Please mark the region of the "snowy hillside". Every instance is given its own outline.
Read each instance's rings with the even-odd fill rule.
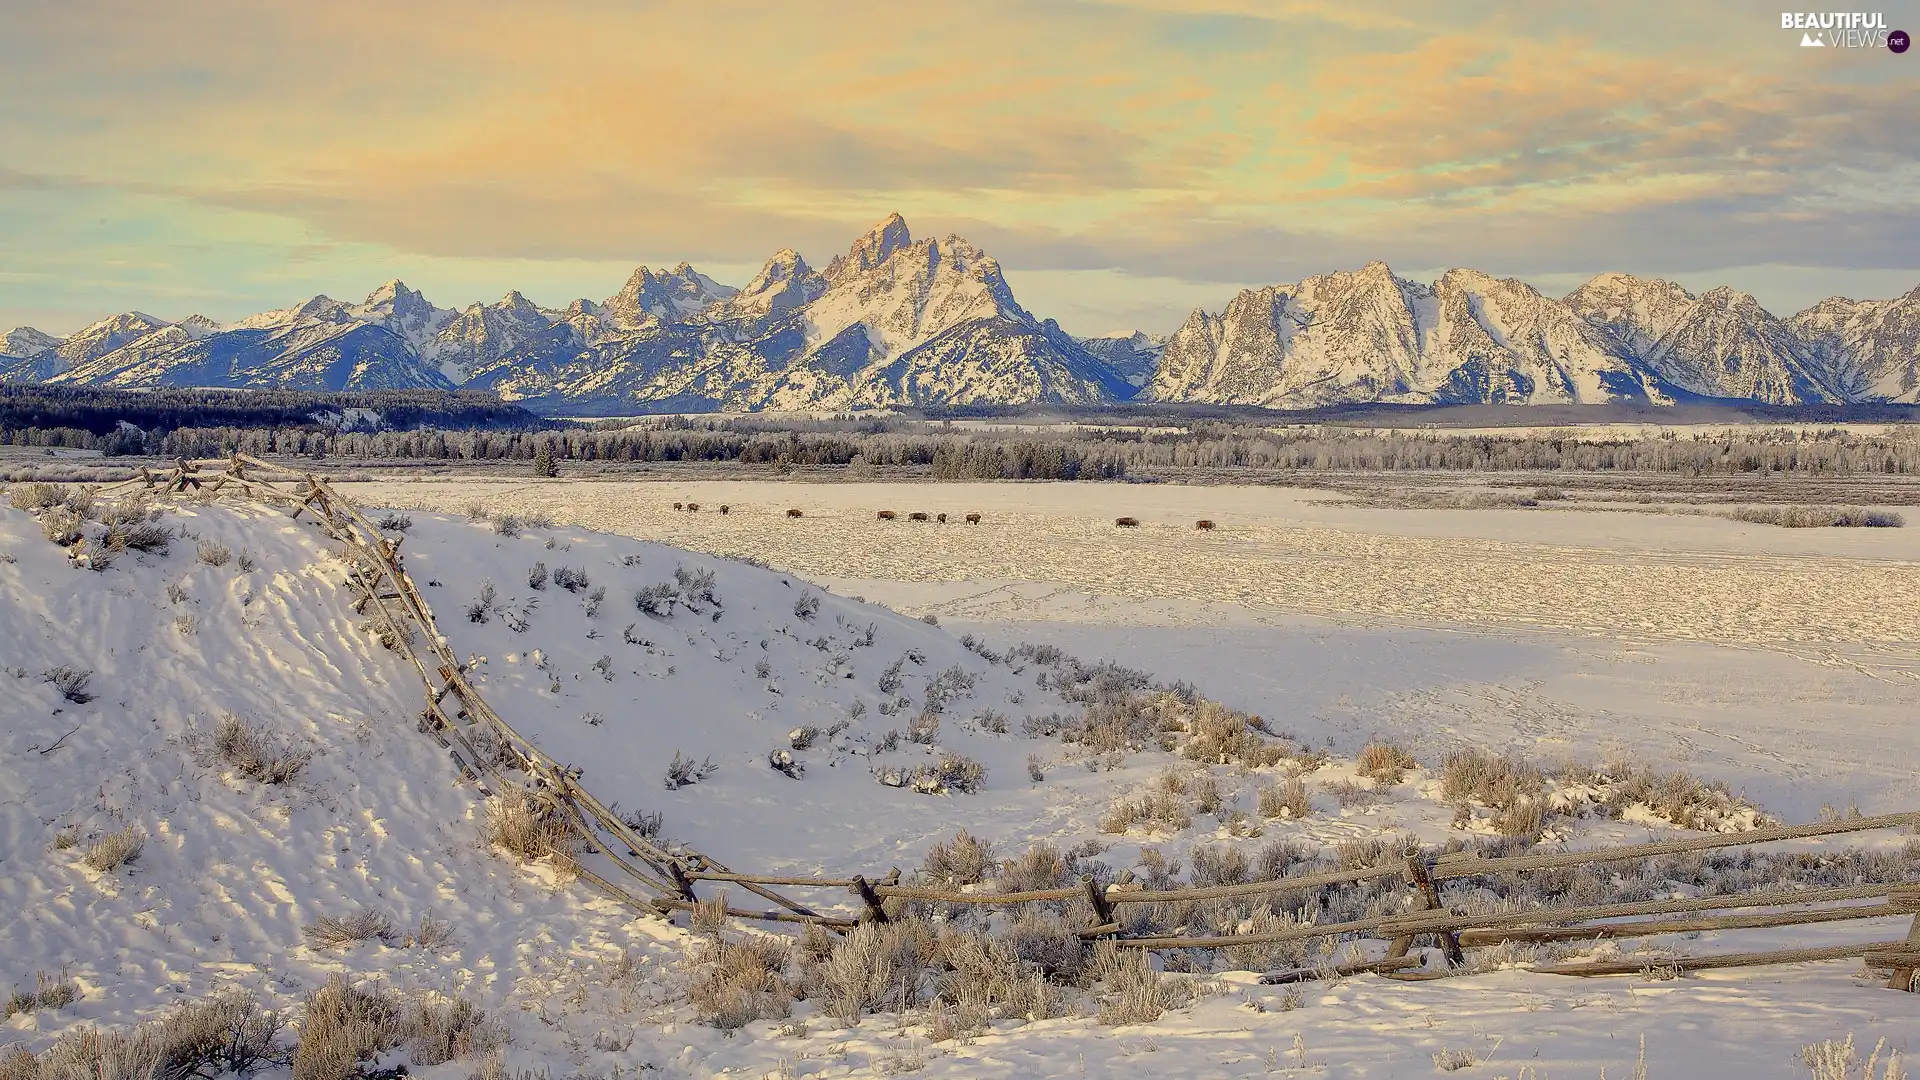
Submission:
[[[1561,1030],[1562,984],[1511,971],[1416,987],[1365,980],[1289,992],[1234,975],[1167,981],[1147,1013],[1119,1011],[1121,972],[1063,979],[1020,1011],[966,1013],[944,998],[895,1019],[836,1018],[840,952],[745,1013],[711,992],[725,948],[600,898],[552,862],[520,863],[489,845],[489,805],[417,726],[423,685],[352,605],[343,563],[312,523],[250,506],[95,504],[78,491],[23,485],[0,515],[0,645],[9,693],[0,705],[0,900],[0,957],[17,992],[0,1038],[33,1052],[89,1024],[124,1025],[239,987],[296,1019],[303,1043],[319,1029],[308,995],[336,973],[412,1001],[470,1000],[499,1027],[428,1057],[422,1035],[379,1060],[445,1079],[523,1067],[617,1074],[845,1075],[930,1069],[937,1076],[1077,1075],[1087,1058],[1131,1075],[1155,1067],[1156,1038],[1184,1048],[1182,1074],[1237,1077],[1293,1053],[1309,1065],[1331,1053],[1356,1076],[1403,1075],[1446,1047],[1524,1047],[1559,1067],[1632,1062],[1633,1050]],[[1030,649],[998,653],[938,628],[747,563],[479,512],[467,519],[380,514],[480,693],[519,729],[643,829],[747,868],[794,873],[910,873],[961,827],[1006,855],[948,843],[939,872],[1058,882],[1080,871],[1154,881],[1220,881],[1396,850],[1385,835],[1468,842],[1512,830],[1512,813],[1443,794],[1440,771],[1382,753],[1374,764],[1329,760],[1179,692],[1157,693],[1136,673]],[[1880,1033],[1875,997],[1829,964],[1795,976],[1791,1005],[1819,1002],[1820,1026],[1726,1045],[1725,1076],[1817,1037]],[[1546,835],[1575,843],[1645,838],[1669,795],[1626,795],[1612,818],[1597,808],[1628,788],[1623,778],[1554,779]],[[1624,986],[1609,1014],[1649,1036],[1654,1060],[1673,1060],[1681,1033],[1715,1028],[1726,992],[1708,986],[1645,1014]],[[1739,801],[1703,789],[1687,797],[1700,826],[1738,829],[1756,819]],[[1782,865],[1797,874],[1897,873],[1901,864],[1840,854]],[[1410,1035],[1402,1011],[1418,1002],[1451,1019]],[[1300,962],[1279,950],[1219,956],[1222,966]],[[1021,919],[1035,948],[1061,939],[1046,915]],[[1781,1004],[1742,998],[1743,1014],[1776,1026]],[[1144,716],[1156,732],[1136,744],[1104,743]],[[1030,988],[1040,961],[1008,958]],[[1522,991],[1552,1005],[1519,1010],[1508,999]],[[1671,873],[1729,872],[1695,859]],[[852,897],[825,895],[829,910],[852,911]]]

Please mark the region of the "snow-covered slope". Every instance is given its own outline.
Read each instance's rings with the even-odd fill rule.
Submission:
[[[1303,1062],[1333,1055],[1356,1076],[1414,1075],[1443,1044],[1524,1055],[1565,1073],[1634,1056],[1609,1037],[1567,1034],[1564,1013],[1604,1000],[1611,1030],[1652,1030],[1650,1057],[1701,1077],[1738,1077],[1810,1039],[1894,1030],[1885,992],[1849,982],[1846,963],[1772,970],[1734,992],[1713,977],[1662,982],[1650,1007],[1646,988],[1499,971],[1415,987],[1365,978],[1284,991],[1230,973],[1151,1027],[1114,1030],[1081,1015],[993,1018],[981,1036],[927,1047],[924,1014],[835,1022],[817,998],[796,1004],[792,1026],[757,1020],[736,1036],[690,1022],[690,935],[486,846],[483,803],[417,725],[423,685],[352,608],[343,565],[311,522],[261,508],[186,503],[157,518],[174,535],[165,552],[125,553],[102,570],[76,568],[27,512],[0,507],[0,864],[0,977],[30,990],[39,971],[72,981],[76,999],[8,1015],[0,1038],[35,1051],[65,1032],[150,1018],[224,988],[243,988],[298,1018],[303,997],[335,973],[410,995],[465,996],[507,1027],[506,1070],[571,1068],[583,1075],[832,1075],[852,1069],[962,1076],[1078,1075],[1089,1057],[1108,1075],[1150,1075],[1173,1057],[1181,1076],[1244,1077],[1296,1046]],[[663,814],[662,834],[745,868],[835,875],[917,865],[931,843],[963,827],[1014,856],[1035,838],[1078,847],[1116,796],[1137,796],[1170,764],[1191,784],[1210,775],[1226,805],[1172,831],[1109,834],[1100,861],[1145,872],[1150,847],[1289,851],[1407,830],[1432,842],[1454,836],[1455,811],[1423,770],[1354,804],[1316,787],[1312,817],[1264,821],[1265,837],[1224,824],[1280,769],[1213,766],[1156,751],[1099,753],[1038,735],[1055,712],[1076,713],[1047,682],[1062,666],[989,654],[928,625],[753,565],[565,527],[514,528],[416,514],[401,549],[477,687],[501,713],[625,812]],[[283,783],[250,776],[216,737],[229,714],[300,769]],[[953,753],[985,764],[981,792],[939,794],[886,784]],[[344,948],[315,948],[302,935],[318,918],[387,914],[393,932]],[[140,838],[138,856],[107,870],[87,865],[94,846],[118,834]],[[457,1080],[483,1070],[473,1060],[410,1066],[424,1080]],[[1580,824],[1614,840],[1646,836],[1646,818]],[[676,754],[706,775],[672,791],[662,781]],[[1349,762],[1316,768],[1314,780],[1364,786]],[[429,917],[452,930],[448,940],[410,942]],[[1406,1024],[1408,1007],[1433,1013],[1433,1025]],[[845,911],[853,899],[826,893],[818,902]]]

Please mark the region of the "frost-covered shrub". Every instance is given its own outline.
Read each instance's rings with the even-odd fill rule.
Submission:
[[[938,743],[940,724],[940,717],[932,711],[924,711],[909,721],[905,736],[908,741],[921,745],[932,746]]]
[[[491,582],[483,582],[479,593],[475,600],[466,607],[465,613],[470,622],[484,625],[497,607],[497,590]]]
[[[376,527],[383,531],[404,532],[412,528],[413,522],[409,516],[396,512],[388,512],[376,521]]]
[[[887,667],[877,681],[876,688],[884,695],[892,695],[900,689],[904,660],[897,660]]]
[[[924,965],[921,959],[923,944],[929,944],[931,936],[923,924],[902,921],[883,924],[863,923],[840,940],[820,968],[825,1011],[850,1025],[867,1012],[906,1008],[918,1003]]]
[[[974,759],[960,754],[948,752],[942,755],[935,766],[940,788],[945,791],[955,791],[968,794],[976,793],[984,786],[987,774],[986,766]]]
[[[158,523],[144,521],[134,523],[110,526],[106,539],[107,545],[149,553],[162,553],[166,550],[173,536],[171,531]]]
[[[489,525],[497,535],[508,536],[516,536],[523,526],[521,518],[511,514],[491,515],[488,519]]]
[[[817,594],[807,590],[796,601],[793,608],[793,614],[798,618],[804,621],[810,620],[816,616],[820,608],[820,600]]]
[[[550,573],[544,561],[537,561],[530,569],[528,573],[528,587],[535,590],[545,590]]]
[[[64,506],[59,506],[48,509],[39,515],[39,522],[46,539],[60,547],[68,547],[82,540],[84,520],[80,514]]]
[[[300,774],[309,760],[308,756],[283,749],[259,729],[236,714],[226,713],[215,728],[212,747],[219,757],[247,779],[271,785],[288,783]]]
[[[570,592],[578,592],[588,587],[590,583],[587,575],[583,569],[561,566],[554,569],[552,573],[552,580],[554,584]]]
[[[972,695],[976,684],[976,678],[957,664],[936,674],[928,683],[925,708],[931,713],[941,713],[950,701]]]
[[[682,598],[689,606],[703,603],[718,607],[724,606],[716,590],[716,575],[712,570],[704,569],[690,570],[683,565],[677,565],[674,573],[675,583]]]
[[[694,784],[709,778],[718,768],[709,757],[698,763],[683,757],[677,750],[667,770],[665,780],[665,787],[669,790],[674,790]]]
[[[975,837],[963,829],[950,839],[937,842],[928,850],[921,868],[922,876],[931,883],[949,886],[981,884],[994,872],[996,865],[992,843]]]
[[[42,673],[42,681],[52,684],[65,700],[77,704],[85,704],[93,700],[94,696],[87,688],[93,674],[92,670],[80,670],[61,665]]]
[[[663,582],[643,587],[635,592],[635,601],[637,608],[647,615],[659,617],[671,616],[675,605],[681,598],[675,585]]]
[[[785,1018],[791,1014],[792,996],[782,975],[790,962],[790,947],[784,939],[758,936],[738,941],[715,940],[700,946],[693,957],[689,996],[699,1022],[730,1033],[756,1020]]]
[[[232,560],[233,554],[230,548],[216,542],[208,541],[203,541],[198,544],[198,558],[201,563],[215,567],[222,567],[226,565]]]
[[[767,761],[772,769],[794,779],[803,778],[805,771],[805,763],[794,757],[793,752],[782,746],[769,751]]]
[[[808,724],[790,730],[788,734],[788,741],[791,748],[796,751],[804,751],[812,747],[820,735],[820,730],[816,725]]]

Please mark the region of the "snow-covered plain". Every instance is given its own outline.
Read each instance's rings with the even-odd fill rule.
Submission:
[[[1310,986],[1299,997],[1228,974],[1195,1004],[1146,1027],[1106,1028],[1085,1017],[1002,1024],[973,1042],[929,1045],[923,1029],[882,1016],[849,1029],[799,1007],[806,1034],[757,1022],[732,1039],[692,1023],[685,1002],[686,933],[487,850],[479,798],[413,724],[422,691],[413,672],[368,633],[321,534],[272,510],[185,505],[162,519],[195,535],[97,573],[73,568],[27,513],[0,509],[0,646],[11,692],[0,703],[0,975],[19,986],[64,967],[84,992],[75,1005],[10,1017],[0,1039],[37,1047],[78,1023],[129,1023],[221,985],[244,985],[288,1009],[333,970],[376,976],[401,991],[466,994],[511,1020],[509,1063],[567,1074],[874,1076],[924,1062],[924,1076],[1413,1076],[1433,1073],[1436,1052],[1469,1049],[1484,1059],[1468,1076],[1628,1076],[1644,1034],[1652,1075],[1790,1076],[1802,1043],[1847,1035],[1904,1045],[1920,1028],[1920,1000],[1879,989],[1849,961],[1664,980],[1571,981],[1507,970],[1420,985],[1364,977]],[[1342,809],[1319,793],[1313,818],[1266,823],[1264,839],[1232,839],[1209,818],[1180,835],[1099,836],[1095,820],[1122,790],[1148,781],[1174,759],[1152,751],[1092,772],[1057,742],[1021,735],[1019,717],[1063,707],[1024,670],[988,661],[939,627],[837,593],[975,619],[991,645],[1051,637],[1120,657],[1350,750],[1369,734],[1478,738],[1492,716],[1511,713],[1510,748],[1541,737],[1510,700],[1488,695],[1444,732],[1447,704],[1547,661],[1493,648],[1553,651],[1567,638],[1467,619],[1473,635],[1370,621],[1276,625],[1274,613],[1115,590],[1068,594],[1055,571],[1095,548],[1093,521],[1074,523],[1081,545],[1051,556],[993,517],[960,545],[921,534],[895,549],[939,569],[967,550],[1021,560],[1040,590],[929,583],[867,571],[879,546],[855,544],[856,515],[798,487],[688,492],[626,486],[627,530],[658,521],[709,531],[705,547],[748,546],[775,569],[562,525],[501,535],[484,523],[417,513],[402,550],[457,652],[473,658],[480,692],[550,754],[583,767],[588,788],[628,809],[663,813],[666,834],[744,869],[873,873],[916,866],[927,845],[963,826],[1013,852],[1033,840],[1110,843],[1102,859],[1127,866],[1142,845],[1259,844],[1286,835],[1320,843],[1390,830],[1445,840],[1452,817],[1424,771],[1377,803]],[[364,907],[387,911],[405,928],[429,915],[455,924],[455,942],[441,951],[372,944],[319,953],[300,943],[303,925]],[[230,711],[312,758],[293,784],[243,780],[205,751],[205,735]],[[1780,786],[1756,763],[1752,791],[1800,800],[1773,810],[1804,821],[1816,799],[1896,810],[1895,778],[1856,779],[1843,754]],[[988,770],[982,793],[933,795],[878,784],[874,771],[931,760],[942,750],[977,758]],[[1857,924],[1683,943],[1704,949],[1899,937],[1905,925]],[[936,750],[909,741],[880,750],[953,669]],[[131,826],[147,839],[139,859],[104,875],[81,863],[89,840]],[[716,597],[647,615],[634,592],[710,572]],[[823,728],[797,780],[772,770],[766,756],[807,724]],[[612,499],[571,484],[538,492],[558,515],[607,515]],[[1850,715],[1876,718],[1883,762],[1901,760],[1912,739],[1883,701]],[[660,778],[674,752],[718,766],[706,781],[668,792]],[[1061,618],[1068,608],[1116,622],[1156,611],[1179,639]],[[86,703],[64,698],[41,674],[60,666],[92,672]],[[464,486],[444,499],[530,506],[529,493]],[[1586,822],[1576,841],[1643,839],[1645,826]],[[425,504],[427,485],[360,491],[369,504]],[[730,514],[675,515],[666,504],[683,497],[733,502]],[[1215,770],[1242,807],[1261,778]],[[928,501],[982,493],[894,489],[889,502]],[[1658,754],[1617,715],[1602,717],[1629,746]],[[202,540],[236,553],[218,567],[195,557]],[[823,589],[792,572],[865,581]],[[471,1062],[419,1069],[421,1075],[464,1076]],[[1089,558],[1080,572],[1125,578],[1118,568]],[[1659,712],[1652,690],[1622,715]],[[1029,780],[1027,755],[1040,754],[1047,779]],[[572,590],[553,576],[563,567],[588,579]],[[1906,640],[1867,636],[1879,656]],[[1353,776],[1337,761],[1316,782]],[[1787,656],[1747,641],[1740,653]],[[623,949],[634,973],[612,976]]]

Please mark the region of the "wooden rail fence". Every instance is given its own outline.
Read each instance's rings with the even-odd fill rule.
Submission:
[[[1385,943],[1384,956],[1317,971],[1281,973],[1274,981],[1367,971],[1402,979],[1442,978],[1464,967],[1464,949],[1498,944],[1614,940],[1706,931],[1760,929],[1911,915],[1905,938],[1823,947],[1685,956],[1635,956],[1619,960],[1536,966],[1534,971],[1575,976],[1672,972],[1856,957],[1890,972],[1889,987],[1912,991],[1920,965],[1920,880],[1471,915],[1444,907],[1440,887],[1447,881],[1648,859],[1659,856],[1896,828],[1920,828],[1920,813],[1881,815],[1570,852],[1491,857],[1462,852],[1367,867],[1221,886],[1153,890],[1086,879],[1058,888],[1002,893],[901,884],[898,868],[879,879],[741,873],[687,847],[666,848],[638,834],[580,784],[582,770],[555,761],[510,726],[476,691],[404,567],[399,538],[388,538],[324,480],[237,453],[227,460],[178,462],[174,468],[100,489],[100,495],[131,487],[208,496],[234,496],[286,507],[295,519],[305,514],[341,546],[350,567],[346,584],[359,594],[355,609],[369,615],[386,643],[413,665],[427,689],[419,729],[447,749],[457,771],[487,796],[528,798],[571,830],[583,853],[599,853],[609,864],[597,870],[573,859],[581,878],[638,911],[662,915],[695,909],[700,882],[738,886],[776,906],[762,911],[725,906],[729,918],[817,925],[835,931],[895,918],[887,902],[960,905],[1085,904],[1093,919],[1079,936],[1137,949],[1207,949],[1321,939],[1370,938]],[[1341,887],[1396,878],[1408,888],[1408,911],[1363,919],[1236,935],[1127,935],[1118,913],[1126,905],[1182,904]],[[845,892],[858,906],[857,916],[823,913],[774,889],[807,888]],[[1428,937],[1445,957],[1447,968],[1429,971],[1413,946]]]

